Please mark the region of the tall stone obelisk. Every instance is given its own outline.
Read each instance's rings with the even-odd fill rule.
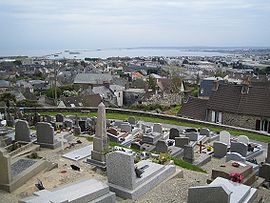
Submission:
[[[102,103],[100,103],[98,107],[97,122],[96,121],[95,135],[93,139],[93,149],[91,152],[91,159],[87,159],[87,162],[98,167],[102,168],[106,168],[106,156],[105,156],[108,151],[108,142],[106,124],[106,109],[104,104]]]

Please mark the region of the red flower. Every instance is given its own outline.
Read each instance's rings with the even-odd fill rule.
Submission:
[[[244,176],[239,173],[235,172],[233,172],[229,174],[230,180],[234,182],[241,183],[243,182],[244,178]]]

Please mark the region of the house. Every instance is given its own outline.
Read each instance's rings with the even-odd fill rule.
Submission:
[[[2,93],[8,90],[11,86],[10,82],[5,80],[0,80],[0,93]]]
[[[79,97],[73,97],[75,96],[67,97],[62,97],[59,102],[58,107],[96,107],[100,104],[102,100],[99,94],[93,94],[91,95],[82,95]]]
[[[189,100],[186,102],[184,102],[182,108],[178,114],[178,115],[207,121],[217,123],[234,126],[263,131],[270,133],[270,87],[252,86],[245,84],[240,85],[234,84],[220,84],[213,90],[209,100],[201,99],[197,98],[196,102],[194,104],[194,99]],[[200,117],[196,115],[200,112]],[[200,110],[199,109],[195,106],[200,106]],[[205,114],[201,114],[202,110]],[[199,112],[193,112],[198,110]]]
[[[96,73],[79,73],[81,74],[77,74],[74,80],[74,84],[78,84],[82,86],[84,88],[82,89],[92,88],[98,86],[103,86],[105,84],[110,84],[112,80],[112,75],[108,74]]]
[[[214,89],[218,82],[218,84],[224,84],[225,82],[223,78],[219,77],[211,77],[207,78],[204,78],[200,83],[199,94],[199,98],[205,99],[209,99],[210,95],[212,94],[212,90]]]

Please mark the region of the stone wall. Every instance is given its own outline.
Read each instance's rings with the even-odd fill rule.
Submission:
[[[255,131],[256,125],[256,120],[260,120],[261,119],[260,117],[245,115],[235,114],[223,112],[222,117],[222,124],[227,125],[234,126],[238,126],[244,128],[250,129],[254,129]]]

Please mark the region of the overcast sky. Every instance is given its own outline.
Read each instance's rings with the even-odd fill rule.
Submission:
[[[17,50],[48,50],[65,49],[129,47],[146,46],[270,46],[270,0],[0,0],[0,49],[1,53]]]

